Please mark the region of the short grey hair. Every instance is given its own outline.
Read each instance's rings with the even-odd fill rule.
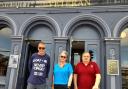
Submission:
[[[68,52],[65,50],[63,50],[60,54],[60,56],[63,52],[68,58]]]

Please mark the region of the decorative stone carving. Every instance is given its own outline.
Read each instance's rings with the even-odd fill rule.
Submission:
[[[14,54],[18,54],[19,50],[19,47],[17,43],[14,47],[14,51],[13,52]]]

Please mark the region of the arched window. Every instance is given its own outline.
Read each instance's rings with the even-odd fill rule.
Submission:
[[[9,56],[11,48],[11,42],[10,35],[12,34],[12,30],[10,28],[6,27],[0,27],[0,77],[4,76],[2,77],[6,76],[7,69],[9,58]]]
[[[128,28],[126,28],[121,32],[120,36],[121,40],[121,52],[120,50],[121,54],[121,61],[122,75],[122,89],[128,89],[127,82],[128,84]]]

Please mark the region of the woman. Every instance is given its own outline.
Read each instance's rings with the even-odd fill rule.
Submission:
[[[55,88],[53,89],[66,89],[70,88],[72,80],[73,74],[73,70],[71,64],[66,62],[67,60],[68,55],[66,51],[62,51],[59,56],[58,65],[57,63],[54,67],[53,74],[53,85],[55,86],[51,86]]]
[[[82,62],[78,63],[75,68],[74,81],[74,89],[99,89],[100,79],[101,79],[100,70],[97,64],[96,63],[91,61],[91,54],[89,52],[85,52],[84,54],[83,52],[82,58]]]

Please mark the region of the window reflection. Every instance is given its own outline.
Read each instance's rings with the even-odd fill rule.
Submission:
[[[0,76],[6,76],[8,61],[9,61],[9,57],[11,46],[11,42],[10,37],[11,33],[12,33],[10,28],[6,27],[2,28],[0,30]]]
[[[122,31],[120,36],[121,40],[121,67],[122,71],[121,69],[122,73],[122,89],[128,89],[128,83],[127,85],[128,81],[128,28],[124,29],[124,31]]]
[[[120,36],[121,38],[121,66],[124,67],[128,67],[128,28],[126,28],[123,32],[122,31]]]
[[[2,76],[6,75],[7,67],[9,56],[2,55],[5,53],[3,51],[3,54],[0,53],[0,75]]]

